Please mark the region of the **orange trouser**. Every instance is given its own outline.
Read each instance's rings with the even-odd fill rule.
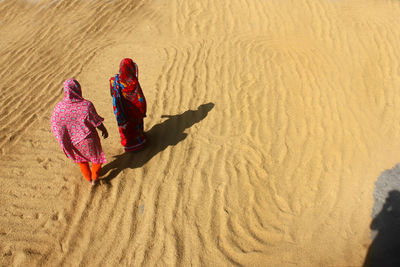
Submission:
[[[98,164],[92,163],[92,170],[90,169],[88,161],[83,163],[78,163],[82,173],[84,177],[87,181],[97,180],[98,179],[101,168],[101,164]]]

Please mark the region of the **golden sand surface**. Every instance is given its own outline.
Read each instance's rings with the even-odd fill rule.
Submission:
[[[4,0],[0,2],[0,264],[4,266],[362,266],[370,241],[370,228],[374,183],[380,174],[400,161],[400,1],[394,0],[168,0],[98,0],[38,1]],[[111,135],[101,142],[109,162],[104,166],[102,178],[108,182],[93,189],[82,178],[78,167],[63,154],[50,130],[50,118],[54,105],[63,98],[62,82],[73,76],[81,83],[84,97],[92,101]],[[148,103],[148,115],[145,126],[150,142],[146,150],[131,155],[123,154],[108,88],[108,79],[118,71],[119,61],[130,56],[139,65],[139,79]]]

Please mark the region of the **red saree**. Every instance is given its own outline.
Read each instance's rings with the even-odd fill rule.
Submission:
[[[143,127],[143,119],[146,115],[146,101],[139,83],[138,80],[138,69],[136,64],[132,60],[126,58],[121,61],[119,74],[116,75],[110,79],[110,87],[111,95],[113,98],[113,106],[119,129],[122,145],[127,152],[139,150],[144,147],[146,140]]]

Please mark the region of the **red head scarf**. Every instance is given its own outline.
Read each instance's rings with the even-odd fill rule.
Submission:
[[[121,107],[115,106],[117,113],[124,112],[127,117],[133,119],[140,119],[146,116],[146,102],[138,80],[138,68],[131,58],[125,58],[120,62],[119,78],[120,82],[124,84],[120,92],[126,101],[125,111],[122,111]]]
[[[121,61],[120,66],[119,73],[119,77],[122,82],[127,84],[138,83],[138,70],[137,66],[133,61],[133,60],[129,58],[125,58]]]

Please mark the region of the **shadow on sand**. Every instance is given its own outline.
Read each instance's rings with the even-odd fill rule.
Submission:
[[[376,215],[371,224],[371,230],[376,230],[377,234],[369,249],[363,267],[382,267],[391,266],[396,267],[400,266],[400,192],[396,190],[390,191],[381,211]]]
[[[113,161],[105,165],[102,169],[102,174],[109,174],[103,178],[102,181],[107,183],[117,176],[122,171],[127,168],[133,169],[141,167],[158,153],[164,150],[169,146],[173,146],[185,139],[187,135],[184,131],[205,118],[209,112],[213,109],[214,105],[213,103],[207,103],[199,106],[197,110],[189,110],[179,115],[162,115],[162,118],[168,118],[167,120],[154,126],[148,131],[146,133],[147,141],[147,145],[143,150],[136,152],[126,152],[120,155],[115,156]]]

